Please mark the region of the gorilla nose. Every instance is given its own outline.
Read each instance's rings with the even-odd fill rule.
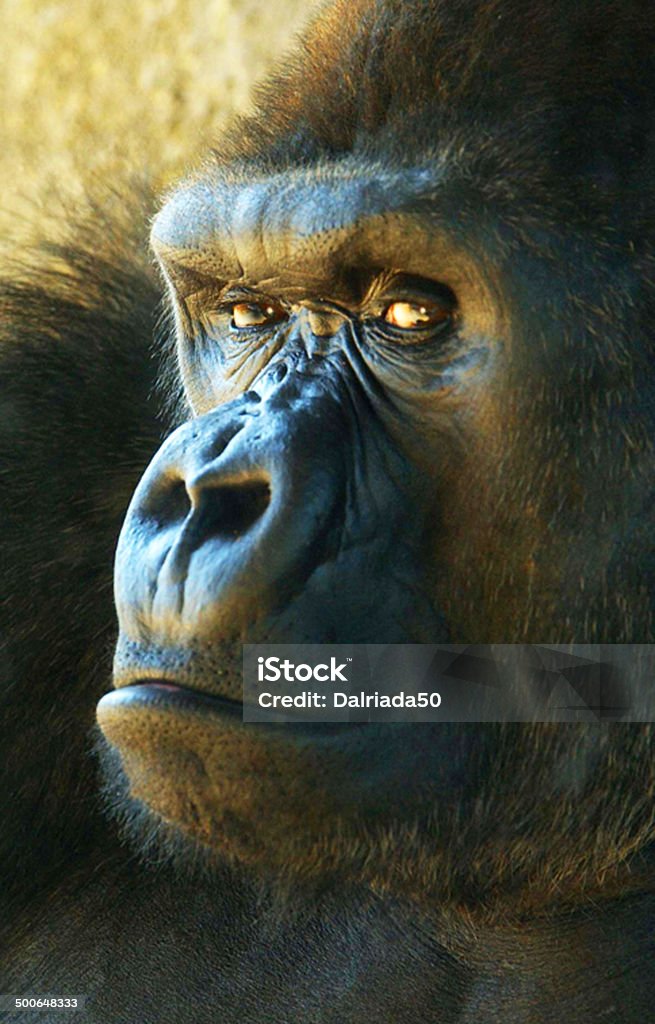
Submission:
[[[125,520],[117,550],[115,582],[117,608],[122,635],[135,641],[182,642],[243,631],[293,591],[294,581],[306,580],[309,563],[320,557],[338,507],[342,478],[336,463],[338,449],[307,436],[307,422],[297,430],[293,412],[286,408],[268,410],[264,427],[257,411],[240,400],[179,428],[156,455],[136,491]],[[300,449],[312,451],[312,458],[289,458],[289,452]]]

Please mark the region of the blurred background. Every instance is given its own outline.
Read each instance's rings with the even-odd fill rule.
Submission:
[[[273,61],[293,43],[293,38],[314,7],[310,0],[58,0],[0,0],[3,43],[0,65],[0,175],[2,216],[19,214],[23,197],[55,187],[73,185],[80,172],[102,175],[120,164],[151,172],[157,188],[165,186],[198,157],[229,114],[247,106],[251,85],[269,69]]]

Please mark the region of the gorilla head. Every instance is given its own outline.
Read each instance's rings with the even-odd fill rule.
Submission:
[[[240,646],[243,642],[648,642],[653,639],[652,511],[655,368],[652,359],[653,106],[653,21],[647,0],[604,6],[589,2],[339,0],[314,21],[296,56],[269,82],[254,114],[233,124],[204,170],[173,193],[154,222],[152,238],[175,310],[180,373],[192,417],[161,448],[135,494],[119,544],[115,577],[120,633],[115,663],[115,692],[100,703],[99,723],[124,760],[133,802],[148,805],[165,831],[181,832],[221,854],[296,877],[353,879],[391,889],[478,900],[511,890],[530,898],[596,887],[651,836],[647,794],[654,784],[650,730],[533,726],[255,726],[241,723]],[[624,805],[626,786],[645,797]]]

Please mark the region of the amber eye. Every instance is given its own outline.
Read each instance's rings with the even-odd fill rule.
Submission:
[[[231,307],[232,321],[232,326],[237,329],[244,329],[272,324],[284,318],[285,313],[282,307],[268,302],[257,303],[253,302],[238,302]]]
[[[414,330],[438,325],[448,320],[451,312],[446,306],[435,302],[394,301],[388,306],[383,315],[383,319],[394,327],[404,330]]]

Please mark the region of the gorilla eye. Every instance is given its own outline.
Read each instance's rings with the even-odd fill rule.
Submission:
[[[383,319],[393,326],[402,330],[415,330],[438,325],[448,320],[451,314],[451,310],[447,306],[437,302],[429,302],[393,301],[386,309],[383,314]]]
[[[285,318],[286,314],[281,306],[268,302],[239,302],[231,305],[232,327],[238,330],[263,326],[275,323]]]

